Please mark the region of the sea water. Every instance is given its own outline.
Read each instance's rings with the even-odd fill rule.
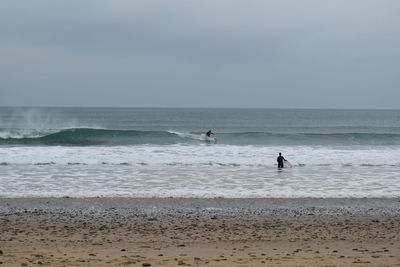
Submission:
[[[400,197],[400,110],[333,110],[257,109],[189,109],[135,108],[21,108],[1,107],[0,112],[0,197],[97,197],[125,196],[130,197],[270,197]],[[277,169],[276,158],[279,152],[292,164],[292,168]],[[217,141],[212,143],[204,139],[204,131],[213,130]]]

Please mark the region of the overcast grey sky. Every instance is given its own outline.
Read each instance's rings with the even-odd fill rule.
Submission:
[[[0,106],[117,106],[140,107],[251,107],[274,108],[278,107],[305,108],[400,108],[400,0],[336,0],[332,1],[280,0],[273,1],[213,0],[137,0],[130,1],[40,0],[34,1],[0,0]]]

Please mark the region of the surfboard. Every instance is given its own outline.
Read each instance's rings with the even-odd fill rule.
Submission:
[[[284,168],[292,168],[293,166],[289,161],[285,161],[283,162],[284,164]]]
[[[216,143],[217,139],[215,136],[207,136],[207,135],[203,133],[204,134],[201,134],[200,138],[203,142],[204,141],[212,143]]]

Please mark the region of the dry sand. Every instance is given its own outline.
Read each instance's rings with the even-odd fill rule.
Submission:
[[[398,199],[148,199],[112,198],[74,199],[70,198],[30,199],[4,199],[0,200],[0,261],[3,266],[204,266],[400,266],[400,203]]]

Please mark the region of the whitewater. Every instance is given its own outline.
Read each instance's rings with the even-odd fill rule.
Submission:
[[[399,174],[400,168],[400,111],[310,110],[224,109],[123,109],[97,108],[0,108],[0,197],[112,197],[116,196],[137,197],[365,197],[398,197],[400,192]],[[277,170],[276,156],[280,152],[292,163],[293,168]],[[207,142],[201,134],[210,129],[216,133],[217,142]]]

